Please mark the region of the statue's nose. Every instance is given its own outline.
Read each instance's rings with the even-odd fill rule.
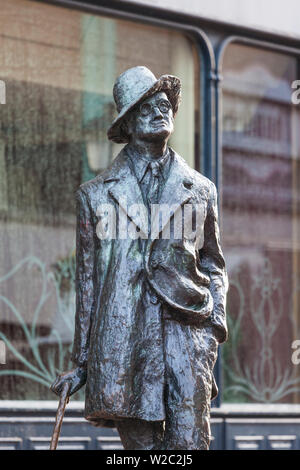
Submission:
[[[161,117],[163,117],[163,113],[161,111],[158,106],[154,106],[153,109],[153,114],[154,118]]]

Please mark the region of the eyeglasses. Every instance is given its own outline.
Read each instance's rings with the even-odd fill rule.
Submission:
[[[169,112],[172,107],[169,101],[163,100],[162,100],[155,104],[155,105],[148,103],[141,104],[139,108],[139,111],[142,116],[148,116],[153,110],[156,106],[162,113],[166,114]]]

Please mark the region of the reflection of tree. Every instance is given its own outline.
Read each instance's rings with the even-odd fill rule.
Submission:
[[[42,283],[42,287],[30,325],[26,324],[21,313],[7,297],[0,295],[0,301],[7,306],[22,332],[27,347],[17,348],[12,340],[0,331],[0,339],[4,341],[12,356],[16,361],[17,367],[13,369],[0,369],[0,376],[18,376],[30,381],[36,382],[44,386],[48,389],[58,373],[71,368],[70,355],[72,344],[63,340],[67,330],[68,336],[73,337],[74,321],[74,303],[75,261],[74,252],[71,255],[55,264],[55,272],[47,272],[44,264],[37,257],[29,256],[21,261],[8,273],[0,279],[0,284],[16,275],[21,268],[25,267],[32,270],[38,268]],[[39,318],[43,307],[52,292],[53,286],[55,291],[57,306],[57,310],[54,324],[49,335],[45,336],[40,336],[41,329],[39,323]]]
[[[106,132],[113,119],[114,106],[112,95],[106,96],[100,93],[90,92],[44,85],[34,82],[9,79],[6,86],[9,92],[7,105],[0,107],[0,178],[1,184],[0,219],[13,221],[55,226],[73,226],[75,210],[74,198],[70,197],[82,182],[92,178],[112,161],[112,143],[107,140]]]
[[[281,364],[278,352],[272,346],[274,335],[278,331],[284,310],[284,299],[281,287],[281,279],[273,277],[271,262],[266,258],[262,271],[252,279],[249,289],[249,313],[259,339],[260,349],[246,364],[243,363],[240,352],[240,347],[249,333],[245,331],[242,324],[246,314],[246,300],[245,291],[239,279],[240,269],[237,270],[235,279],[231,280],[231,296],[234,292],[238,299],[236,313],[233,318],[233,312],[228,311],[228,322],[230,337],[228,343],[224,345],[224,377],[225,381],[224,392],[224,401],[235,402],[255,401],[260,402],[278,402],[292,393],[300,391],[300,378],[295,376],[296,369],[292,367],[292,362],[286,368]]]

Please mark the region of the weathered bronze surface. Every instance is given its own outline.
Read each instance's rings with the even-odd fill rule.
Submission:
[[[81,185],[77,193],[77,306],[73,358],[76,368],[59,376],[51,387],[58,395],[66,382],[71,384],[70,395],[86,383],[85,417],[97,426],[117,426],[125,449],[208,449],[210,437],[210,401],[217,393],[212,371],[217,357],[218,344],[227,340],[225,304],[227,288],[227,275],[219,238],[216,187],[210,180],[188,166],[184,159],[167,145],[173,126],[180,99],[180,80],[166,74],[157,80],[146,67],[136,67],[126,71],[118,78],[114,87],[114,96],[119,114],[108,131],[108,137],[113,141],[127,144],[109,168],[92,180]],[[158,217],[158,211],[167,208],[167,217]],[[111,209],[115,219],[106,215]],[[187,231],[177,231],[182,227],[190,227]],[[124,219],[127,231],[124,237]]]

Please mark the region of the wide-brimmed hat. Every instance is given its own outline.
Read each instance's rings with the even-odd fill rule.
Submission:
[[[113,94],[117,109],[118,115],[108,130],[107,134],[109,139],[117,143],[124,143],[128,142],[128,138],[122,131],[121,127],[122,121],[128,112],[139,103],[159,91],[164,91],[167,95],[173,110],[173,116],[177,112],[180,101],[181,89],[181,84],[179,78],[171,75],[164,75],[157,79],[153,73],[147,68],[143,66],[137,66],[127,70],[118,77],[113,88]]]

